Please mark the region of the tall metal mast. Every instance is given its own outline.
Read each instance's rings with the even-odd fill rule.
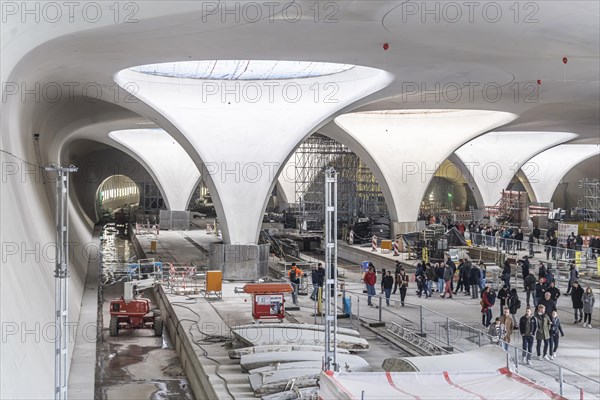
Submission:
[[[78,168],[74,166],[64,167],[58,165],[45,167],[46,171],[56,172],[57,176],[56,185],[56,262],[54,274],[55,278],[55,326],[58,333],[55,339],[55,400],[67,400],[68,367],[68,349],[69,343],[68,320],[68,280],[69,276],[68,259],[68,205],[69,173],[77,172]]]
[[[325,172],[325,228],[325,265],[326,273],[325,298],[325,370],[330,370],[339,371],[339,366],[337,362],[337,178],[337,174],[333,168],[327,168]]]

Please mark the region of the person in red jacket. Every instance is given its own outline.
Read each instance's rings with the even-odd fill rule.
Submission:
[[[365,274],[363,280],[366,285],[367,289],[368,299],[368,305],[372,307],[372,303],[371,300],[372,296],[376,295],[375,287],[376,281],[376,277],[375,268],[373,264],[369,263],[368,271]]]

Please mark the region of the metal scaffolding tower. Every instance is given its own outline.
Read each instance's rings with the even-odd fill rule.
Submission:
[[[78,170],[76,166],[62,167],[57,165],[45,167],[46,171],[56,172],[57,176],[56,185],[56,262],[54,274],[55,278],[55,326],[58,332],[55,342],[55,399],[67,400],[69,334],[68,329],[68,280],[69,276],[68,259],[68,206],[69,174]]]
[[[585,221],[594,222],[600,221],[600,181],[596,179],[584,179],[579,183],[580,193],[580,204],[583,210],[583,216]]]
[[[314,134],[301,144],[294,154],[295,170],[295,194],[304,228],[310,230],[322,230],[323,222],[324,187],[322,175],[328,166],[336,169],[338,176],[338,213],[339,221],[348,223],[362,215],[387,215],[387,209],[381,189],[377,181],[367,166],[352,152],[344,145],[334,140],[318,134]]]
[[[325,267],[326,271],[325,290],[325,361],[324,365],[325,371],[332,370],[339,371],[339,366],[337,362],[337,222],[337,180],[338,176],[333,168],[328,168],[325,172],[325,178],[324,182],[325,188],[324,210],[325,230]]]

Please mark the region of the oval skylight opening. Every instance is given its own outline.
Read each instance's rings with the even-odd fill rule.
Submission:
[[[352,69],[355,65],[318,62],[288,61],[242,60],[211,60],[207,61],[192,61],[172,62],[156,64],[150,64],[128,68],[132,71],[156,76],[189,79],[224,80],[276,80],[309,78],[335,74]]]

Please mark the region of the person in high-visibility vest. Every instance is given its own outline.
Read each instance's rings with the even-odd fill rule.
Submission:
[[[296,263],[292,263],[290,270],[288,272],[288,277],[293,288],[292,296],[292,300],[295,305],[297,305],[297,299],[300,283],[300,279],[304,272],[296,266]]]

